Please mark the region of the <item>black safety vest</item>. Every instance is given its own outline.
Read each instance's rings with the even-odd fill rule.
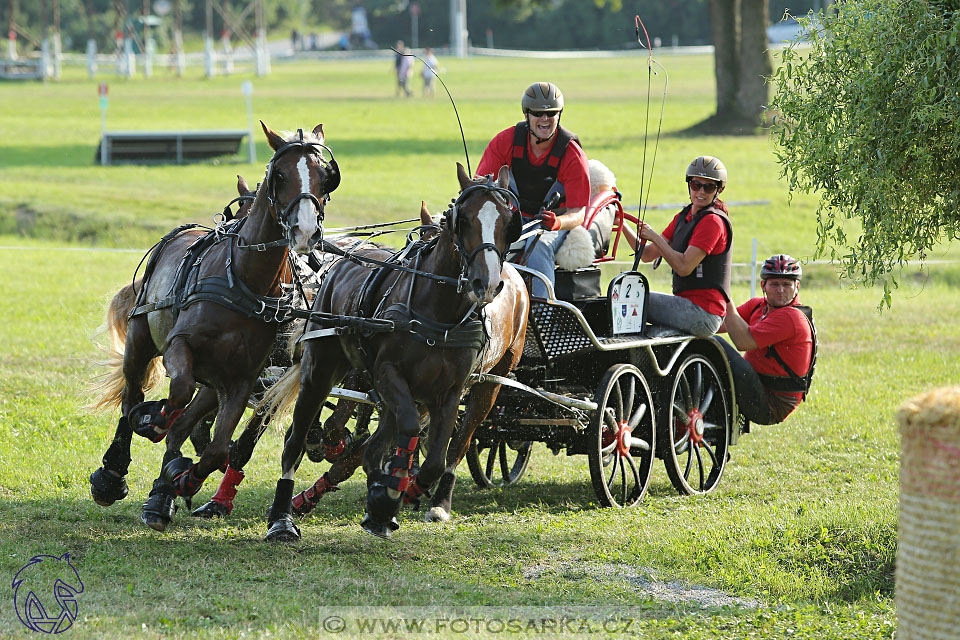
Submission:
[[[699,289],[714,289],[720,291],[726,301],[730,302],[730,277],[732,262],[732,251],[733,231],[731,222],[724,212],[711,206],[704,208],[689,221],[685,218],[692,205],[688,205],[677,215],[671,246],[675,250],[682,254],[688,247],[697,224],[709,214],[717,215],[723,220],[727,231],[727,245],[722,253],[714,255],[708,254],[688,276],[681,276],[674,271],[673,276],[673,293],[677,294],[683,291]]]
[[[802,393],[805,400],[811,385],[816,363],[818,350],[818,340],[811,307],[797,304],[787,305],[797,309],[803,314],[810,327],[812,344],[811,351],[811,362],[805,375],[801,376],[794,372],[782,358],[773,345],[767,347],[765,357],[775,360],[786,372],[788,376],[776,376],[764,374],[758,374],[765,388],[770,391]],[[760,306],[764,304],[766,300],[760,300],[756,306],[746,315],[751,319]]]
[[[579,139],[576,134],[558,125],[555,142],[546,161],[538,166],[532,165],[527,156],[527,145],[529,130],[527,122],[523,121],[515,125],[511,165],[511,170],[516,183],[521,211],[528,216],[538,215],[547,194],[556,181],[561,160],[570,142],[575,140],[579,146]],[[562,199],[558,207],[565,204]]]

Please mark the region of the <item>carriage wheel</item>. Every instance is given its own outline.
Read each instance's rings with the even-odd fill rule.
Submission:
[[[719,484],[727,459],[731,426],[729,417],[727,391],[716,369],[708,359],[700,355],[694,354],[687,357],[677,369],[672,383],[669,404],[661,433],[664,445],[663,459],[670,481],[681,494],[691,495],[709,493]]]
[[[523,476],[529,463],[532,446],[532,441],[519,442],[500,440],[494,441],[491,446],[481,446],[476,437],[471,442],[467,455],[468,466],[472,476],[477,485],[483,488],[502,487],[514,484]]]
[[[655,421],[651,391],[641,372],[634,365],[618,364],[610,368],[601,380],[596,393],[598,408],[591,420],[588,452],[592,484],[602,506],[627,507],[637,504],[644,496],[648,488],[655,454]]]

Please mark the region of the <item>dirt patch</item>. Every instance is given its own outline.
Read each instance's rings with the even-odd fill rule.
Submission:
[[[552,565],[540,564],[525,568],[522,572],[524,579],[531,580],[547,577],[569,580],[589,579],[599,581],[613,582],[632,587],[641,595],[664,602],[684,604],[692,604],[705,608],[737,607],[746,608],[758,608],[763,606],[761,602],[753,599],[734,596],[709,587],[689,584],[679,581],[663,581],[658,579],[656,570],[644,567],[636,567],[620,564],[578,564],[565,562]]]

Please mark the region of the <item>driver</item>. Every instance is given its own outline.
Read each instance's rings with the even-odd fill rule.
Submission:
[[[716,338],[724,348],[732,370],[738,411],[749,421],[764,425],[781,423],[803,400],[809,388],[816,352],[816,338],[809,309],[799,305],[799,292],[802,270],[798,261],[789,255],[779,254],[766,259],[761,270],[761,288],[765,296],[751,299],[737,308],[729,302],[722,332],[726,331],[736,348],[724,340]],[[742,357],[738,350],[747,352]]]
[[[526,265],[543,274],[554,283],[554,253],[564,240],[559,231],[572,229],[583,223],[585,208],[589,203],[590,188],[587,159],[576,135],[559,125],[564,103],[560,90],[550,82],[536,82],[526,89],[520,101],[525,120],[498,133],[487,146],[477,168],[477,175],[496,174],[504,164],[511,169],[511,186],[517,193],[524,223],[539,215],[549,196],[558,191],[561,198],[552,209],[543,211],[541,218],[544,234],[527,239],[527,249],[533,244]],[[545,285],[539,279],[533,278],[532,296],[545,298],[547,294]]]

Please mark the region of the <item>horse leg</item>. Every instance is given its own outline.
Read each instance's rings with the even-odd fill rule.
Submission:
[[[156,531],[164,531],[170,523],[175,512],[176,490],[162,471],[170,462],[182,458],[181,447],[189,435],[196,430],[195,425],[201,425],[207,416],[216,413],[218,401],[216,391],[208,387],[201,387],[176,421],[167,438],[167,448],[161,464],[161,473],[155,480],[148,499],[142,506],[141,521]]]
[[[306,443],[306,454],[311,461],[320,463],[325,460],[332,463],[338,459],[351,444],[351,435],[346,425],[357,409],[358,403],[353,401],[341,398],[337,402],[331,414],[322,424],[315,422],[309,430]],[[361,384],[361,374],[355,370],[347,374],[341,385],[344,389],[360,390]]]
[[[292,542],[300,539],[300,532],[294,521],[292,506],[294,483],[294,474],[302,459],[309,427],[315,421],[324,401],[335,382],[343,376],[349,366],[338,340],[311,341],[304,350],[301,366],[300,388],[295,406],[292,425],[285,440],[281,461],[281,477],[277,483],[274,500],[268,515],[268,531],[264,539],[269,541]]]
[[[360,425],[362,418],[358,415],[358,425],[352,444],[345,454],[341,456],[332,463],[330,469],[319,478],[312,486],[296,495],[292,499],[293,514],[298,517],[302,517],[311,512],[326,493],[338,490],[339,484],[351,477],[357,468],[361,466],[369,435],[365,430],[366,423]],[[366,408],[373,409],[368,405],[361,405],[361,409]]]
[[[258,441],[264,432],[270,420],[270,415],[266,413],[255,412],[248,421],[239,439],[231,446],[228,464],[225,471],[224,476],[214,496],[204,505],[193,511],[192,516],[206,518],[225,517],[232,512],[233,500],[237,493],[237,487],[244,478],[243,468],[249,460]]]
[[[412,475],[403,497],[404,503],[412,505],[414,509],[419,509],[421,496],[430,497],[430,489],[444,470],[444,460],[451,435],[456,424],[459,401],[459,394],[451,393],[428,406],[427,415],[421,417],[421,434],[424,430],[423,423],[429,419],[427,430],[427,455],[424,461]]]
[[[179,457],[169,461],[163,468],[162,476],[172,485],[177,495],[190,498],[198,492],[206,478],[214,471],[228,464],[231,437],[244,412],[253,381],[240,382],[236,387],[225,392],[219,392],[221,399],[212,440],[196,463],[189,458]],[[190,428],[188,424],[186,428],[176,428],[177,444],[181,443],[189,433]]]
[[[476,429],[484,420],[495,403],[500,385],[489,383],[478,383],[471,389],[461,425],[454,433],[446,457],[446,465],[424,518],[429,522],[448,522],[452,512],[452,495],[456,479],[455,471],[461,460],[466,454]]]
[[[368,490],[366,515],[361,525],[365,531],[382,538],[389,538],[392,531],[399,527],[395,517],[401,504],[401,499],[409,484],[409,474],[419,439],[420,412],[412,399],[411,391],[398,367],[388,362],[379,367],[375,375],[375,387],[380,394],[384,404],[389,408],[386,431],[393,432],[396,452],[381,472],[378,457],[382,459],[383,449],[377,450],[371,442],[365,454],[364,466],[368,473]],[[384,416],[381,414],[381,424],[375,439],[385,425]],[[378,446],[383,447],[384,441],[378,441]]]
[[[111,506],[115,501],[125,498],[129,492],[125,478],[131,460],[130,449],[133,432],[127,416],[130,408],[141,402],[144,396],[143,389],[144,376],[150,362],[158,353],[151,338],[145,316],[139,316],[129,320],[122,368],[125,382],[122,394],[121,413],[112,441],[102,459],[102,466],[90,475],[91,494],[95,502],[102,506]]]

